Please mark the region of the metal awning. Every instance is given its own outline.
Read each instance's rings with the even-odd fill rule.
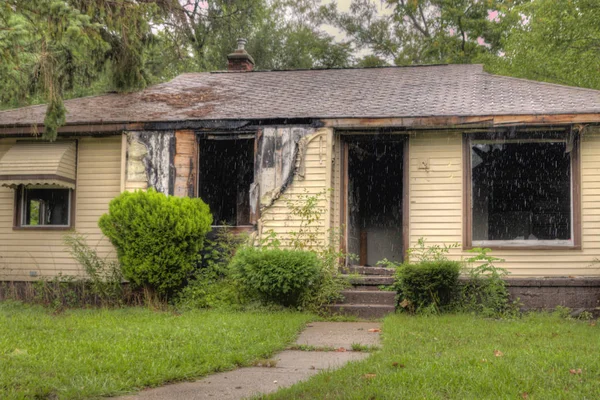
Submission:
[[[76,142],[70,141],[68,142],[36,143],[26,142],[18,142],[5,153],[0,160],[0,185],[13,188],[19,185],[51,185],[74,189],[76,181]]]

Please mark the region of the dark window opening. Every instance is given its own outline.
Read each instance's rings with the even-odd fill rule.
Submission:
[[[565,139],[520,140],[515,139],[505,141],[477,140],[471,141],[472,207],[472,241],[480,241],[572,241],[572,215],[571,152]]]
[[[27,227],[44,226],[70,226],[71,202],[71,190],[60,188],[35,188],[21,187],[21,226]]]
[[[224,225],[233,226],[250,225],[250,187],[254,179],[254,139],[202,139],[199,146],[199,197],[208,204],[213,215],[213,225]]]
[[[402,214],[403,174],[403,141],[383,140],[371,137],[367,140],[348,140],[348,252],[359,256],[358,262],[362,265],[375,265],[385,258],[392,261],[403,261]]]

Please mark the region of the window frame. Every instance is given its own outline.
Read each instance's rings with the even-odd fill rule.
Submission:
[[[245,140],[252,141],[253,153],[253,166],[254,182],[256,178],[257,151],[258,143],[262,135],[262,129],[259,129],[258,132],[248,131],[242,131],[237,133],[207,132],[196,135],[196,146],[197,152],[196,156],[195,183],[194,196],[199,199],[202,188],[202,175],[200,158],[203,144],[212,140],[226,141]],[[236,225],[226,225],[214,224],[210,226],[214,229],[226,229],[235,234],[245,232],[251,232],[255,230],[257,222],[260,217],[260,206],[257,206],[257,210],[254,214],[250,206],[249,211],[249,223],[238,225],[237,222],[238,217],[236,209]]]
[[[42,188],[44,187],[36,188],[44,190],[60,189],[69,190],[69,197],[68,225],[24,225],[23,222],[24,196],[25,185],[19,185],[15,190],[13,211],[13,230],[59,231],[66,231],[74,229],[75,225],[75,214],[76,202],[75,189],[54,187]]]
[[[463,133],[463,240],[462,247],[464,251],[481,246],[473,244],[472,230],[473,222],[472,195],[472,173],[471,146],[472,140],[495,140],[521,138],[534,140],[539,138],[540,133],[555,135],[562,134],[572,138],[571,163],[571,226],[572,236],[571,243],[562,245],[542,243],[535,244],[533,240],[531,245],[511,244],[501,241],[496,245],[490,240],[484,247],[497,250],[581,250],[581,196],[580,151],[580,139],[574,130],[559,130],[539,129],[535,131],[497,132],[472,132]],[[490,135],[498,137],[490,139]]]

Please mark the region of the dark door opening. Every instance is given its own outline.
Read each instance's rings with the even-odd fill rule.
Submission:
[[[348,260],[352,264],[359,264],[365,266],[376,266],[383,258],[400,263],[403,259],[403,225],[402,221],[403,181],[403,161],[404,141],[386,139],[370,136],[363,138],[351,138],[346,141],[347,149],[347,234],[347,251],[358,256],[358,260]]]
[[[213,215],[213,225],[218,226],[224,225],[237,226],[251,225],[250,216],[250,187],[254,179],[254,139],[226,138],[200,139],[199,150],[199,197],[208,204]]]

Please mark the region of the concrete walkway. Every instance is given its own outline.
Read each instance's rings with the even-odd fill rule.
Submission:
[[[368,353],[351,351],[352,344],[360,344],[366,346],[380,345],[380,334],[369,330],[380,330],[380,324],[375,322],[315,322],[308,325],[296,340],[296,347],[335,348],[339,351],[310,351],[286,350],[274,356],[271,360],[276,360],[276,365],[269,367],[251,367],[210,375],[198,381],[173,384],[157,388],[145,390],[135,395],[119,398],[123,400],[158,400],[225,399],[229,400],[240,399],[276,391],[280,388],[289,386],[306,379],[322,370],[337,368],[350,361],[360,360],[368,357]]]

